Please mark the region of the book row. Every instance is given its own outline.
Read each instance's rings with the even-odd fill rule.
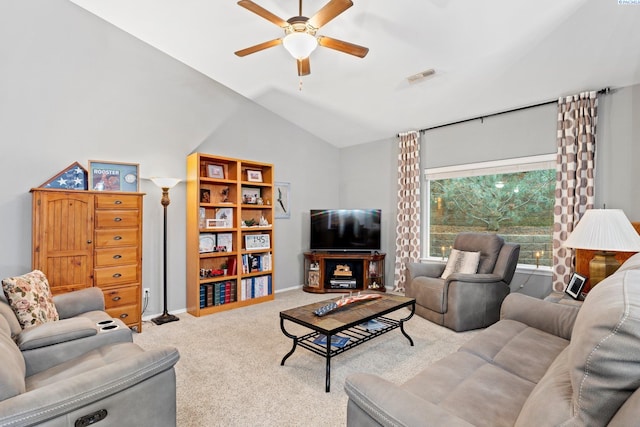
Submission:
[[[242,261],[243,273],[248,273],[257,272],[268,271],[272,270],[272,256],[270,252],[269,253],[259,254],[244,254],[242,257]]]
[[[246,300],[259,297],[270,295],[272,294],[272,275],[266,275],[264,276],[260,276],[244,279],[241,280],[241,289],[240,300]]]
[[[221,282],[200,285],[200,308],[210,307],[211,306],[216,306],[236,301],[237,289],[236,281],[225,281]]]

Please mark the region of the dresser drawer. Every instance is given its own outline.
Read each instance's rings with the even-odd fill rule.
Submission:
[[[101,211],[99,210],[95,212],[95,227],[101,229],[110,228],[137,227],[139,222],[139,210],[107,210]]]
[[[105,304],[105,308],[108,309],[123,307],[129,305],[137,305],[140,289],[138,285],[134,286],[125,287],[103,290]]]
[[[129,305],[127,306],[119,307],[106,310],[107,314],[112,317],[121,319],[125,324],[129,325],[138,324],[140,321],[140,314],[137,309],[137,305]]]
[[[130,264],[135,264],[139,262],[138,251],[138,247],[119,247],[115,248],[110,248],[96,249],[95,254],[95,267],[114,266]]]
[[[137,275],[138,265],[127,265],[125,266],[107,267],[94,269],[94,282],[95,286],[103,287],[120,284],[129,283],[136,283],[140,281]]]
[[[138,228],[133,229],[108,229],[96,230],[95,245],[96,248],[127,246],[138,246]]]
[[[141,197],[130,195],[108,194],[100,194],[96,196],[95,201],[95,205],[97,209],[139,209],[140,207]]]

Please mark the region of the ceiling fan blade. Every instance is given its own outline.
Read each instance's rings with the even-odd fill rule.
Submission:
[[[312,17],[307,22],[317,29],[321,27],[352,6],[353,6],[353,2],[350,0],[332,0],[323,7]]]
[[[297,64],[298,74],[300,76],[310,75],[310,62],[309,57],[306,58],[301,60],[297,60]]]
[[[250,0],[240,0],[237,4],[260,16],[281,27],[285,27],[289,25],[286,21],[277,16],[265,9]]]
[[[236,56],[242,57],[271,47],[276,46],[282,43],[282,39],[280,38],[258,44],[241,50],[235,52]]]
[[[319,45],[325,47],[343,52],[352,55],[362,58],[366,56],[369,50],[368,48],[347,42],[325,36],[319,36],[317,39]]]

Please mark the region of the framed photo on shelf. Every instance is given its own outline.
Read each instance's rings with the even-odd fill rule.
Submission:
[[[207,173],[208,177],[213,178],[223,179],[225,178],[224,167],[223,165],[217,164],[208,164],[207,167]]]
[[[199,252],[202,253],[214,252],[216,245],[216,235],[212,233],[204,233],[199,235]]]
[[[215,216],[217,220],[222,220],[218,223],[217,227],[224,227],[229,228],[233,227],[233,208],[217,208]]]
[[[260,197],[261,199],[261,189],[253,187],[242,187],[242,204],[257,204]]]
[[[211,203],[211,199],[210,190],[208,189],[200,189],[200,203]]]
[[[274,207],[275,211],[274,213],[276,219],[289,218],[291,217],[290,208],[290,183],[284,182],[274,182]]]
[[[216,228],[222,228],[227,226],[226,224],[226,220],[224,219],[206,219],[206,227],[207,229]]]
[[[581,294],[582,289],[587,279],[583,276],[574,272],[564,292],[571,296],[575,299],[579,299]]]
[[[246,234],[245,237],[245,250],[251,250],[270,249],[270,234]]]
[[[233,238],[232,233],[218,233],[217,238],[217,246],[225,247],[225,252],[232,252],[233,250]]]
[[[260,170],[252,170],[248,169],[246,170],[247,176],[247,181],[252,182],[257,182],[261,183],[263,182],[262,171]]]
[[[139,164],[135,163],[106,162],[102,161],[90,161],[88,174],[89,180],[89,189],[97,191],[114,191],[139,192]]]

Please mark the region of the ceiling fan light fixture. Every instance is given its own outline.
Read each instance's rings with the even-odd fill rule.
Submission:
[[[283,40],[282,43],[285,48],[293,57],[295,59],[301,60],[306,58],[317,48],[318,44],[316,37],[306,32],[295,31],[286,35]]]

